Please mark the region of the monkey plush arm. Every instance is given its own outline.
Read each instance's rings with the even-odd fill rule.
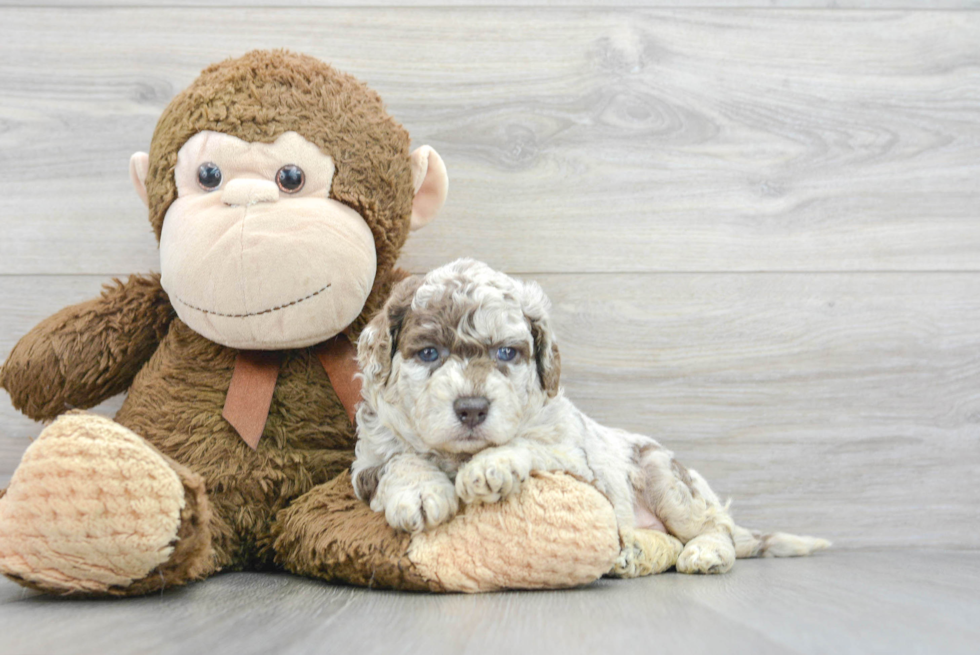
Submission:
[[[34,420],[49,420],[70,409],[91,407],[127,389],[142,366],[153,354],[175,315],[157,273],[147,276],[132,276],[125,283],[114,279],[114,284],[105,286],[99,298],[68,307],[44,320],[18,342],[0,369],[0,386],[8,391],[15,407]]]

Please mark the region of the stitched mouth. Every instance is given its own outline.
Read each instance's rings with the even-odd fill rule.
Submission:
[[[329,283],[320,289],[304,297],[270,308],[259,311],[235,314],[223,313],[198,307],[187,302],[176,296],[171,297],[187,307],[205,314],[219,317],[238,318],[243,318],[257,316],[271,313],[285,309],[289,307],[297,305],[318,295],[330,288],[331,284]]]

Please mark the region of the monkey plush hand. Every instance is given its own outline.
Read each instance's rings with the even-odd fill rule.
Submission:
[[[149,153],[133,155],[130,172],[160,244],[161,275],[133,276],[106,289],[101,297],[63,310],[39,324],[15,346],[0,372],[0,381],[17,408],[36,420],[54,420],[27,449],[0,501],[0,572],[26,586],[58,594],[136,595],[205,578],[218,571],[278,568],[325,579],[393,588],[463,591],[567,586],[589,582],[609,570],[620,546],[610,504],[591,487],[563,476],[541,476],[510,503],[471,509],[437,531],[412,537],[395,531],[354,496],[348,471],[353,458],[352,409],[358,398],[350,345],[402,275],[394,266],[409,231],[429,222],[444,203],[448,182],[443,162],[430,147],[410,153],[408,133],[386,113],[378,96],[357,81],[314,59],[290,53],[258,51],[210,67],[167,106],[156,128]],[[126,390],[129,395],[114,420],[80,411]]]

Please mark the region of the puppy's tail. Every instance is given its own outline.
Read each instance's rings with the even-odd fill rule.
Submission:
[[[817,550],[822,550],[830,547],[831,542],[827,540],[813,537],[796,535],[778,532],[764,534],[738,526],[734,526],[733,534],[737,558],[772,557],[789,557],[806,556]]]

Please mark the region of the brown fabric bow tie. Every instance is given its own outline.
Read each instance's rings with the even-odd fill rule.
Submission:
[[[277,351],[242,350],[238,352],[232,377],[222,415],[235,429],[239,435],[252,449],[256,449],[265,427],[281,365],[281,353]],[[342,334],[316,346],[314,350],[347,414],[352,426],[355,422],[356,406],[361,396],[361,380],[354,377],[358,370],[356,359],[356,349],[346,336]]]

